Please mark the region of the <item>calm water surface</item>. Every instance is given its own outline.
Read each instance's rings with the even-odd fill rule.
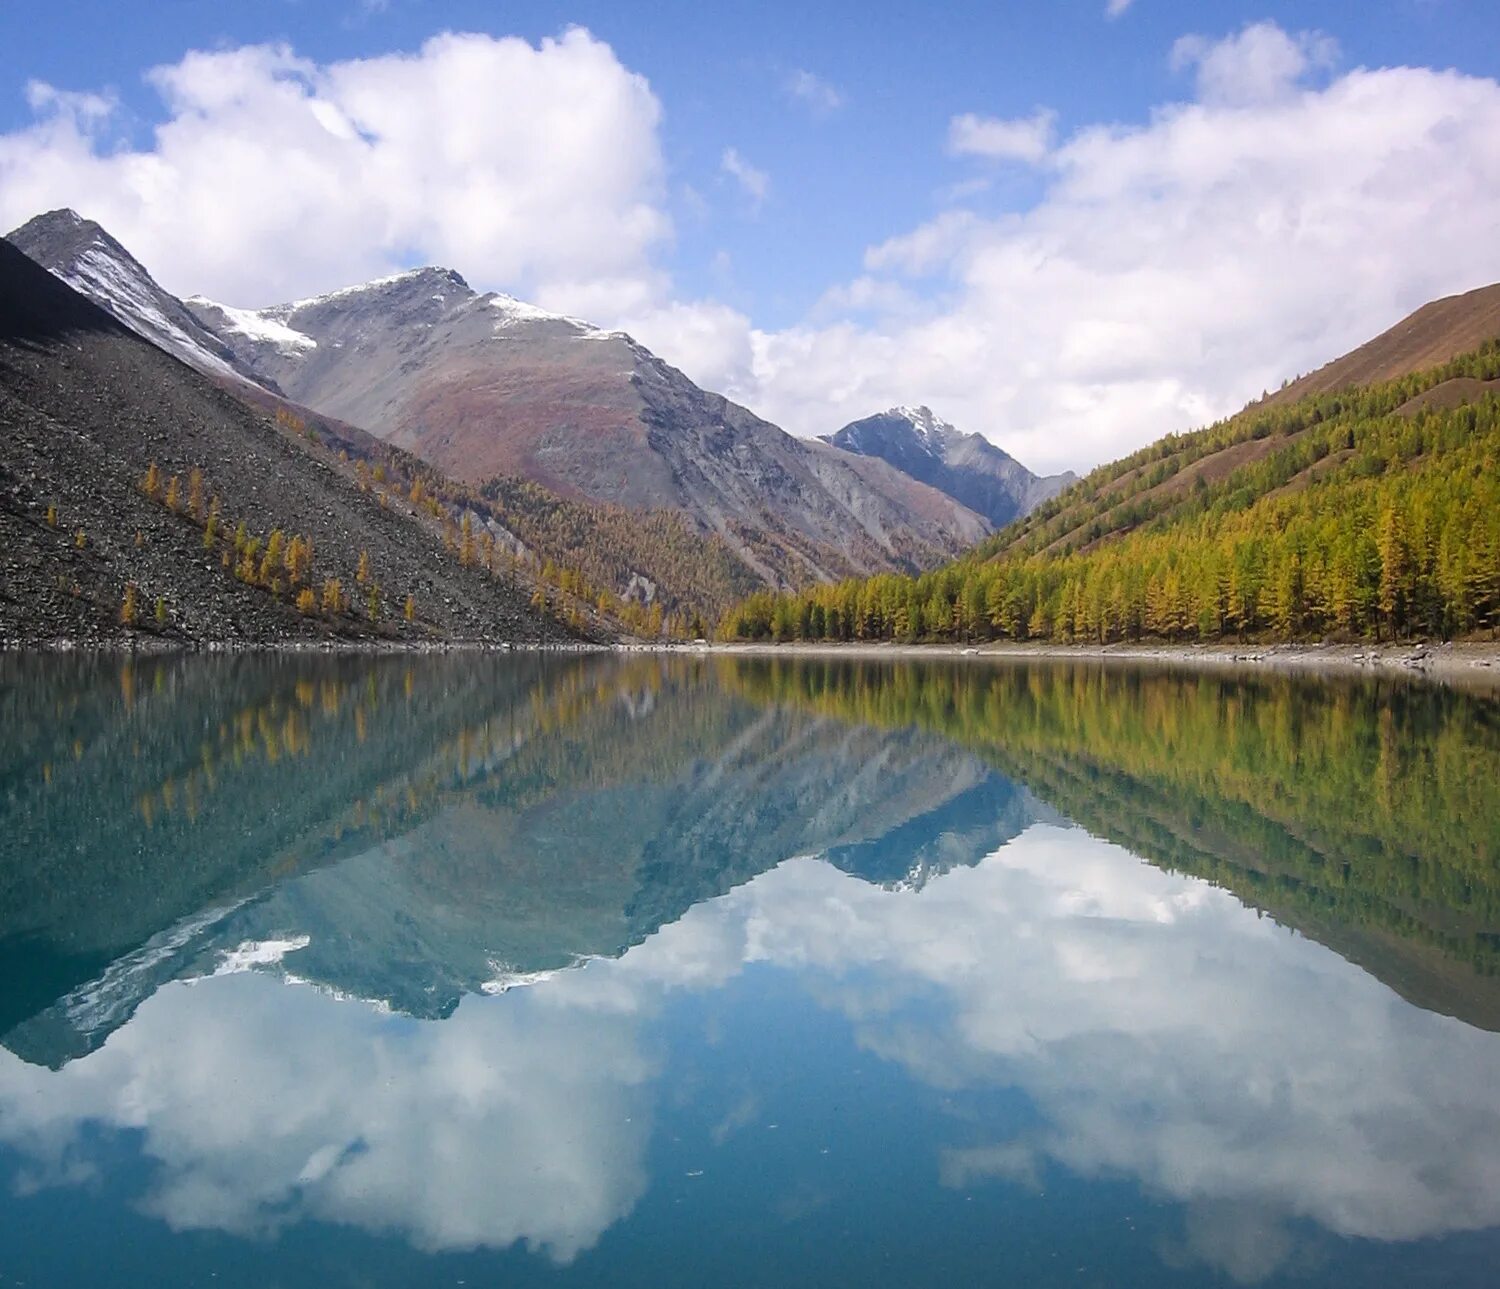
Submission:
[[[1035,665],[874,664],[642,658],[46,660],[9,657],[0,667],[0,1285],[48,1285],[1495,1286],[1500,1269],[1500,702],[1434,688]]]

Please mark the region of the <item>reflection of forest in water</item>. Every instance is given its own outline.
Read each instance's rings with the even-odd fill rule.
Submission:
[[[941,663],[848,664],[794,661],[735,671],[730,683],[756,697],[879,727],[926,729],[974,752],[1073,821],[1160,866],[1206,878],[1355,960],[1418,1003],[1500,1030],[1500,702],[1440,686],[1403,681],[1232,675],[1181,669],[1058,663],[993,668]]]
[[[1158,865],[1206,877],[1345,954],[1417,1002],[1498,1029],[1500,727],[1493,702],[1434,687],[1202,675],[1064,664],[993,668],[961,664],[469,655],[419,659],[266,656],[0,660],[0,717],[14,734],[0,754],[0,962],[7,984],[0,1015],[6,1045],[51,1064],[93,1048],[163,979],[207,971],[235,945],[299,936],[298,973],[419,1015],[447,1015],[463,994],[637,943],[693,906],[794,855],[819,854],[872,881],[909,883],[980,858],[1036,820],[1064,815]]]

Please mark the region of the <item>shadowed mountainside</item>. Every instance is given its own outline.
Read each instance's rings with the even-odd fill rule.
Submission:
[[[329,451],[255,412],[192,368],[133,333],[11,245],[0,241],[0,513],[5,578],[0,587],[0,639],[12,641],[101,640],[146,632],[181,641],[264,642],[328,637],[564,641],[571,635],[561,624],[532,610],[518,585],[460,565],[444,548],[442,537],[410,512],[384,505]],[[302,556],[289,563],[285,551],[297,536]],[[299,585],[315,602],[298,607]]]

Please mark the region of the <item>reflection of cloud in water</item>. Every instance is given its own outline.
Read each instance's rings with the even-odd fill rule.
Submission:
[[[1418,1009],[1330,952],[1257,917],[1221,891],[1161,872],[1078,832],[1038,827],[975,869],[951,871],[914,901],[840,880],[817,866],[804,864],[798,880],[763,884],[730,897],[751,902],[757,950],[766,958],[835,973],[815,987],[853,1020],[862,1042],[937,1087],[1017,1084],[1033,1099],[1044,1127],[1029,1141],[944,1159],[950,1180],[984,1170],[1026,1179],[1034,1153],[1087,1175],[1120,1174],[1194,1207],[1188,1244],[1246,1279],[1267,1272],[1277,1218],[1306,1217],[1341,1235],[1403,1240],[1500,1224],[1500,1038]],[[948,1005],[913,1008],[901,1002],[937,990]]]
[[[631,1208],[646,1186],[642,1161],[650,1111],[642,1092],[651,1073],[629,1021],[567,1009],[476,999],[443,1023],[416,1024],[258,975],[166,987],[98,1052],[55,1075],[8,1059],[0,1065],[0,1117],[6,1138],[30,1159],[29,1184],[67,1180],[60,1170],[75,1157],[85,1119],[144,1131],[144,1152],[159,1163],[158,1182],[143,1204],[175,1229],[208,1227],[253,1234],[309,1217],[404,1233],[418,1248],[449,1249],[527,1241],[566,1262]]]
[[[430,1249],[531,1242],[563,1261],[590,1245],[642,1196],[651,1071],[637,1027],[672,989],[711,990],[757,960],[797,971],[815,998],[848,1016],[861,1042],[937,1088],[1021,1087],[1035,1103],[1039,1126],[1020,1141],[954,1141],[932,1161],[935,1180],[964,1189],[989,1178],[1038,1187],[1049,1160],[1085,1175],[1137,1178],[1151,1193],[1189,1205],[1184,1241],[1170,1256],[1208,1259],[1242,1280],[1267,1274],[1289,1254],[1288,1219],[1309,1219],[1338,1234],[1399,1241],[1500,1224],[1500,1038],[1412,1007],[1358,969],[1201,883],[1168,875],[1078,831],[1038,826],[978,866],[935,877],[920,894],[873,887],[815,860],[793,860],[687,915],[617,961],[598,961],[498,999],[468,999],[448,1021],[418,1024],[248,975],[164,988],[102,1050],[54,1075],[0,1056],[0,1125],[30,1161],[29,1185],[75,1180],[83,1120],[144,1129],[146,1152],[162,1164],[147,1206],[174,1226],[259,1231],[306,1215],[403,1233]]]

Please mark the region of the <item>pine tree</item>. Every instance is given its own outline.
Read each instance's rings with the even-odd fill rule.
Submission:
[[[1387,503],[1380,516],[1377,534],[1377,547],[1381,564],[1378,603],[1393,639],[1399,638],[1404,632],[1410,585],[1410,554],[1405,517],[1398,506]]]

